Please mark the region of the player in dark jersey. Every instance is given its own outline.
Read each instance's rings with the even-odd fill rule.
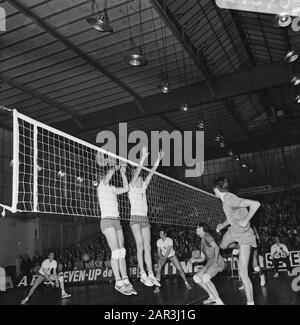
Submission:
[[[206,306],[207,304],[224,305],[224,304],[220,297],[216,288],[211,279],[224,270],[225,265],[224,261],[222,257],[219,253],[219,248],[212,236],[209,234],[208,229],[205,225],[199,225],[196,230],[197,235],[201,238],[201,250],[206,258],[206,264],[193,278],[196,283],[205,290],[208,295],[209,295],[208,299],[203,302]]]
[[[223,177],[217,179],[213,185],[213,189],[217,197],[220,198],[223,204],[223,209],[227,220],[224,223],[217,226],[217,232],[220,232],[224,228],[230,225],[227,231],[223,236],[220,246],[221,249],[226,249],[233,243],[237,242],[240,248],[239,257],[239,274],[244,286],[247,299],[247,305],[254,305],[253,290],[253,286],[248,274],[248,268],[251,251],[251,248],[257,247],[255,234],[250,226],[250,221],[260,207],[260,202],[241,198],[229,192],[229,183],[227,179]]]

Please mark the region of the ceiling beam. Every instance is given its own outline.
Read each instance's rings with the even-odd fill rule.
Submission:
[[[71,116],[76,125],[80,127],[81,130],[86,130],[86,129],[82,122],[83,117],[79,114],[78,113],[73,111],[69,108],[65,106],[34,90],[33,90],[27,86],[23,85],[15,80],[11,79],[3,74],[0,74],[0,80],[8,84],[12,87],[18,89],[23,92],[46,103],[52,107],[67,114],[67,115]],[[20,107],[20,111],[22,109],[21,105]]]
[[[199,69],[207,78],[209,82],[208,84],[209,88],[213,95],[217,94],[216,93],[215,84],[215,77],[209,66],[209,65],[204,55],[199,50],[195,48],[192,42],[189,38],[185,33],[184,30],[176,20],[176,19],[166,5],[166,1],[162,0],[151,0],[151,2],[161,17],[183,47]],[[247,138],[251,141],[251,135],[246,126],[239,113],[237,108],[233,107],[234,104],[235,103],[221,100],[223,108],[224,107],[237,123]],[[227,31],[227,29],[222,19],[219,15],[220,19],[224,26]],[[219,10],[214,3],[218,13],[219,14]]]
[[[207,79],[207,83],[208,89],[214,95],[214,77],[209,68],[208,62],[203,54],[196,48],[194,46],[191,40],[186,35],[184,30],[177,21],[175,17],[166,5],[166,0],[150,0],[152,5],[166,25],[171,31],[177,40],[182,46],[194,63],[199,69],[202,73]]]
[[[215,78],[215,93],[214,97],[209,91],[206,81],[176,89],[170,94],[156,94],[143,98],[147,113],[143,117],[166,113],[178,110],[178,98],[187,97],[192,110],[199,110],[201,105],[246,94],[255,92],[260,90],[284,85],[290,82],[289,67],[282,62],[274,62],[274,63],[263,65],[221,76]],[[86,125],[89,125],[89,130],[98,129],[121,122],[133,120],[141,118],[140,113],[132,102],[128,102],[117,106],[97,111],[84,115]],[[76,134],[80,135],[76,130],[76,128],[71,120],[66,120],[56,124],[57,128],[71,134]]]
[[[54,29],[40,17],[23,4],[18,0],[6,0],[24,15],[32,20],[49,34],[57,40],[83,60],[92,66],[109,79],[117,85],[134,98],[134,101],[138,108],[141,114],[145,113],[145,111],[141,97],[113,74],[110,72],[99,63],[94,60],[77,47],[70,41],[59,33]]]
[[[226,110],[231,116],[238,124],[241,130],[252,144],[256,143],[252,136],[245,124],[242,118],[238,112],[238,107],[237,109],[236,105],[232,99],[228,99],[230,100],[224,100],[222,101],[223,105]]]
[[[171,120],[167,116],[163,114],[159,114],[159,117],[168,124],[175,130],[177,130],[183,133],[184,131],[184,130]]]

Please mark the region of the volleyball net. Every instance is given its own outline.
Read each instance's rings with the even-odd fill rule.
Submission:
[[[126,174],[129,184],[137,164],[93,145],[34,120],[14,110],[13,115],[13,154],[11,166],[13,170],[12,205],[6,208],[13,212],[31,212],[100,218],[101,214],[97,191],[100,181],[111,167],[117,165],[126,165]],[[148,207],[148,215],[151,222],[155,223],[193,227],[200,223],[205,223],[214,229],[217,224],[224,221],[224,217],[221,205],[218,199],[213,195],[157,172],[154,173],[146,192]],[[127,193],[118,196],[118,204],[121,219],[128,220],[130,216],[130,204]],[[122,187],[123,183],[120,171],[117,170],[111,180],[111,184],[116,187]],[[143,166],[141,175],[144,179],[151,171]]]

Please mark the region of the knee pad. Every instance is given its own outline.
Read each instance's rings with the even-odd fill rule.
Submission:
[[[204,274],[202,279],[204,284],[205,284],[211,280],[211,276],[208,274]]]
[[[254,269],[255,272],[259,272],[260,271],[260,267],[259,266],[255,266]]]
[[[198,274],[195,274],[193,278],[193,279],[196,284],[200,284],[202,281],[202,279],[201,278],[196,275]]]
[[[118,249],[114,250],[113,249],[111,256],[113,259],[118,259],[116,260],[120,259],[120,250]]]
[[[122,248],[118,251],[120,251],[120,258],[125,258],[126,254],[126,249],[124,248]]]

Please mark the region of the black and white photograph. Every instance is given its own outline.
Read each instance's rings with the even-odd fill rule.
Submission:
[[[99,320],[125,320],[131,323],[146,320],[171,320],[177,322],[199,320],[201,311],[215,307],[208,306],[300,305],[300,2],[295,0],[0,0],[0,307],[17,306],[23,310],[36,306],[101,306]]]

